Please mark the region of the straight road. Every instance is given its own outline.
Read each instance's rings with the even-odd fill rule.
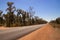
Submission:
[[[32,32],[40,28],[44,25],[46,24],[41,24],[43,25],[35,25],[31,26],[19,27],[12,28],[5,30],[0,30],[0,40],[15,40],[19,38],[25,36],[23,35],[27,35],[27,34]]]

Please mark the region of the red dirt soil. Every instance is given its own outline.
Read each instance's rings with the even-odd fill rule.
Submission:
[[[18,39],[19,40],[60,40],[60,32],[59,32],[52,27],[52,26],[48,24],[39,29],[23,37]]]
[[[2,26],[0,26],[0,30],[4,30],[9,29],[9,28]]]

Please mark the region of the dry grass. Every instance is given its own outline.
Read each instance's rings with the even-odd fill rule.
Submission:
[[[60,31],[57,31],[59,30],[54,28],[50,25],[48,24],[43,27],[27,35],[23,37],[18,39],[19,40],[60,40]]]

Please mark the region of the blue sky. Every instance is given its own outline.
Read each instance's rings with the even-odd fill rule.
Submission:
[[[40,17],[41,18],[42,18],[48,21],[56,19],[58,17],[60,17],[60,0],[0,0],[0,10],[4,11],[4,13],[7,11],[5,11],[7,7],[7,4],[5,3],[10,2],[14,2],[15,7],[18,9],[22,9],[27,11],[30,5],[31,6],[32,6],[35,12],[35,15]]]

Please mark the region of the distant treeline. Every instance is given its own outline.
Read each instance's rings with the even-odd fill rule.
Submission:
[[[35,16],[32,14],[36,13],[32,10],[34,9],[30,7],[28,12],[21,9],[16,9],[16,7],[12,5],[15,3],[11,2],[7,2],[8,9],[7,7],[6,11],[8,12],[3,14],[3,11],[0,10],[0,26],[15,27],[18,26],[23,26],[32,25],[39,24],[43,24],[47,23],[47,21],[42,19],[42,18],[37,17],[39,16]]]
[[[56,18],[55,20],[51,20],[50,23],[53,23],[60,24],[60,17]]]
[[[55,28],[60,28],[60,17],[56,18],[55,20],[51,20],[49,23]]]

